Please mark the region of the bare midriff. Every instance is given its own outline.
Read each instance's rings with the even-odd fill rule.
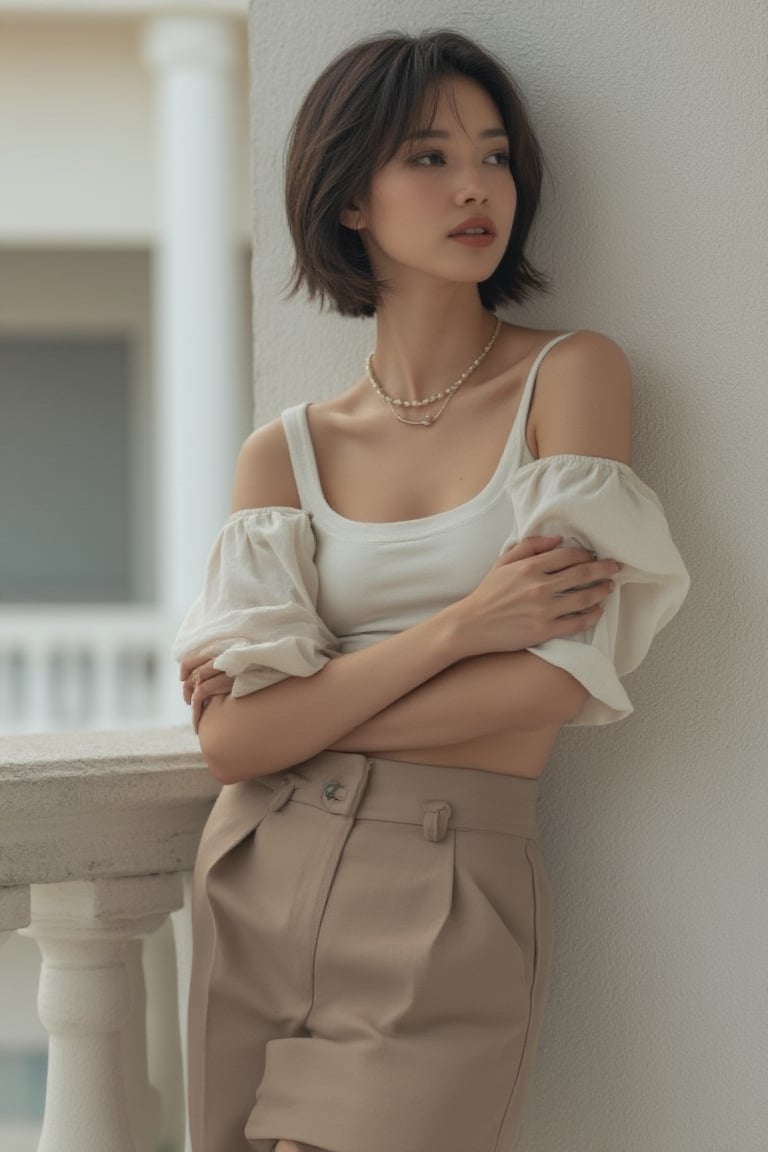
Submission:
[[[506,730],[452,745],[409,750],[381,751],[377,754],[389,759],[417,763],[469,768],[531,779],[537,779],[544,770],[560,731],[560,725],[554,725],[544,728],[526,730],[514,729]]]

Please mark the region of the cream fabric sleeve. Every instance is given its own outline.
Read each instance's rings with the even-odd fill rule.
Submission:
[[[291,676],[313,676],[338,650],[337,641],[317,614],[318,577],[314,562],[316,542],[308,514],[298,509],[269,507],[243,510],[229,517],[218,536],[209,557],[202,591],[182,623],[171,650],[177,662],[189,656],[215,657],[214,666],[234,679],[232,695],[237,697],[252,693]]]
[[[619,678],[634,670],[647,654],[654,636],[673,618],[687,595],[691,580],[672,538],[659,498],[626,464],[605,458],[573,455],[557,455],[536,460],[518,470],[510,484],[517,530],[506,540],[502,552],[521,539],[536,535],[563,535],[564,545],[576,543],[594,550],[600,558],[615,558],[625,566],[614,578],[615,588],[606,601],[604,613],[593,628],[575,637],[548,641],[527,650],[571,673],[591,694],[570,726],[607,724],[627,717],[634,709]]]

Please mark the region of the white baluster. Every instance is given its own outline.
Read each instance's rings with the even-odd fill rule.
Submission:
[[[121,1043],[124,1068],[128,1110],[133,1136],[137,1149],[155,1150],[161,1125],[162,1104],[159,1093],[149,1080],[146,1012],[147,998],[142,961],[142,951],[143,941],[136,939],[127,942],[125,959],[130,992],[131,1012],[122,1030]]]
[[[137,647],[126,648],[121,667],[121,727],[128,723],[149,722],[153,719],[156,706],[156,694],[148,668],[151,662],[152,652],[152,645],[148,643],[141,648]]]
[[[118,647],[110,636],[107,640],[89,645],[89,657],[91,662],[92,674],[91,684],[92,696],[88,703],[89,712],[88,719],[89,726],[101,729],[120,726],[122,720],[119,679]]]
[[[181,1151],[184,1142],[185,1124],[185,1102],[179,1016],[177,1008],[177,991],[178,987],[176,953],[172,925],[169,918],[159,930],[144,940],[143,962],[146,985],[147,1010],[146,1014],[148,1063],[150,1082],[158,1089],[162,1102],[162,1110],[156,1142],[157,1147]]]
[[[55,655],[51,655],[48,664],[49,685],[48,726],[55,729],[60,726],[67,729],[87,727],[87,713],[90,690],[85,654],[80,643],[68,638],[57,637]]]
[[[31,642],[26,649],[23,669],[24,697],[24,727],[29,732],[43,732],[50,729],[49,706],[49,652],[46,645]]]
[[[159,927],[166,915],[181,904],[181,883],[176,874],[143,877],[70,882],[32,887],[31,925],[22,932],[37,940],[43,959],[38,1001],[39,1015],[49,1034],[49,1061],[45,1116],[38,1152],[146,1152],[131,1130],[126,1090],[121,1034],[125,1029],[131,1007],[126,945]]]
[[[0,650],[0,725],[4,731],[10,730],[11,721],[14,715],[12,682],[13,678],[13,653],[10,646],[2,646]]]

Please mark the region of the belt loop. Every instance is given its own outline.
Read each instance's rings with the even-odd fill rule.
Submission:
[[[282,781],[279,787],[275,792],[270,801],[268,810],[270,813],[278,811],[287,803],[297,786],[298,782],[295,777],[289,774]]]
[[[452,812],[451,806],[448,802],[440,800],[421,801],[421,806],[423,814],[423,830],[425,838],[432,842],[439,842],[444,839]]]

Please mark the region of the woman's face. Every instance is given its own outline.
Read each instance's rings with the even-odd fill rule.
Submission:
[[[509,143],[498,108],[485,90],[472,80],[453,76],[443,84],[432,124],[404,141],[392,159],[374,173],[366,198],[343,214],[341,223],[357,228],[368,253],[376,277],[396,286],[424,277],[458,283],[480,283],[492,274],[506,250],[515,214],[517,192],[509,167]]]

